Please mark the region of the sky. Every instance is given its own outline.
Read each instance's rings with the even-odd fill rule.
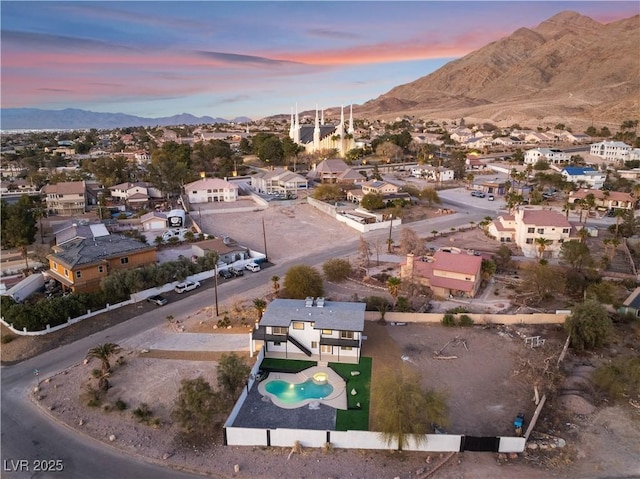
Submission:
[[[299,111],[363,103],[432,72],[445,64],[508,35],[521,27],[532,28],[561,11],[574,10],[603,24],[640,14],[640,3],[619,1],[373,1],[280,1],[272,2],[158,1],[112,2],[0,1],[1,42],[1,108],[82,109],[99,112],[122,113],[154,118],[183,113],[231,119],[244,115],[254,120],[277,114],[289,114],[296,104]]]

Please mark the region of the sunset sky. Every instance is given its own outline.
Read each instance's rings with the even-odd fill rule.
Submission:
[[[1,27],[1,108],[29,107],[47,109],[78,108],[100,112],[118,112],[148,117],[168,116],[184,112],[230,119],[241,115],[255,119],[289,111],[297,103],[299,110],[365,103],[396,86],[423,77],[443,65],[523,27],[532,28],[560,11],[573,10],[605,24],[640,13],[639,2],[598,1],[584,2],[502,1],[324,2],[320,1],[272,2],[183,2],[171,1],[104,2],[2,1],[0,5]]]

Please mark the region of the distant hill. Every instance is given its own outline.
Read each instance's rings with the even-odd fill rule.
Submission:
[[[0,110],[0,129],[5,130],[28,129],[86,129],[90,128],[103,129],[138,126],[161,126],[227,123],[243,123],[252,121],[246,117],[241,117],[230,120],[222,118],[213,118],[208,116],[198,117],[185,113],[168,117],[149,118],[119,113],[101,113],[78,109],[48,110],[29,108],[9,108]]]
[[[462,117],[472,121],[490,121],[503,126],[534,119],[539,124],[609,123],[618,125],[626,119],[637,119],[640,109],[640,15],[608,24],[602,24],[575,12],[561,12],[532,29],[520,28],[510,35],[445,65],[436,71],[413,82],[399,86],[355,109],[359,115],[382,118],[410,115],[436,119],[458,119]]]

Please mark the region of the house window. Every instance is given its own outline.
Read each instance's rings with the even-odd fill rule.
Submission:
[[[323,329],[321,334],[332,335],[333,331],[328,329]]]
[[[311,344],[311,349],[317,349],[318,345],[318,342],[316,341],[312,341]]]
[[[531,227],[530,226],[527,230],[527,233],[533,233],[535,232],[535,228]]]
[[[67,269],[64,269],[64,274],[67,278],[69,274],[69,273]]]
[[[207,191],[208,194],[211,194],[212,192],[211,188],[210,190],[209,188]]]
[[[332,353],[332,346],[328,345],[322,345],[321,348],[321,353]]]
[[[538,234],[544,234],[544,228],[538,228],[537,231]]]
[[[75,276],[76,274],[76,278],[81,278],[82,276],[82,275],[81,271],[76,271]]]
[[[354,338],[354,334],[353,331],[341,331],[340,334],[340,338],[343,339],[352,339]]]
[[[286,335],[288,330],[288,328],[282,327],[272,327],[272,334],[277,335]]]
[[[99,267],[98,265],[98,271],[99,273],[103,273],[104,272],[104,268],[101,264]]]
[[[293,329],[298,330],[304,330],[304,322],[293,322]]]
[[[527,238],[526,240],[526,244],[533,244],[533,239],[531,238]]]
[[[351,351],[353,348],[349,346],[342,346],[340,349],[344,351]]]
[[[558,240],[558,243],[561,244],[564,242],[564,238],[563,240],[562,238]]]
[[[564,233],[562,234],[567,234],[571,231],[570,230],[569,228],[564,228],[562,232]]]
[[[128,257],[124,257],[120,259],[122,265],[123,264],[127,264],[129,261]]]
[[[56,262],[53,262],[53,269],[56,270],[57,270],[58,266]]]

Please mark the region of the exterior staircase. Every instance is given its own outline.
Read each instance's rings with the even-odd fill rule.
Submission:
[[[313,354],[310,350],[292,336],[290,334],[288,337],[288,341],[290,342],[303,352],[305,354],[310,357]]]

